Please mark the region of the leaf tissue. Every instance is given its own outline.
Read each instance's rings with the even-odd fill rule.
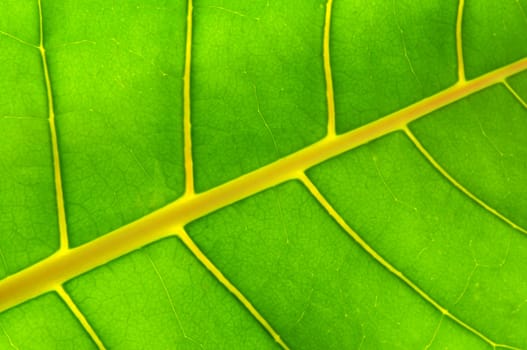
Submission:
[[[527,0],[367,0],[115,0],[4,0],[0,2],[0,349],[527,349]]]

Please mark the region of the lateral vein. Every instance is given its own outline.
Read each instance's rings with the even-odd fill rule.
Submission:
[[[179,229],[176,234],[176,235],[202,265],[209,270],[216,279],[230,292],[237,298],[248,311],[264,328],[283,349],[289,349],[280,336],[263,316],[259,312],[245,296],[240,290],[235,287],[200,249],[190,237],[184,229]]]
[[[39,46],[38,46],[41,58],[47,94],[48,116],[52,149],[54,177],[58,221],[60,237],[60,250],[67,250],[69,246],[63,191],[60,161],[60,157],[58,147],[57,133],[55,119],[55,115],[51,82],[47,60],[46,51],[44,45],[43,17],[41,0],[38,0],[39,20]]]
[[[507,346],[495,342],[473,327],[463,321],[453,314],[440,304],[382,256],[361,237],[358,233],[353,230],[320,192],[307,176],[304,173],[299,176],[299,180],[303,183],[313,196],[327,212],[358,245],[376,261],[412,289],[416,293],[435,308],[443,315],[448,317],[460,326],[482,339],[494,348]]]
[[[408,127],[404,127],[404,131],[408,137],[419,151],[434,168],[455,187],[468,197],[485,209],[487,211],[509,225],[516,230],[524,234],[527,234],[527,230],[517,224],[486,203],[481,199],[470,191],[460,183],[445,170],[426,149]]]
[[[105,346],[88,321],[85,316],[80,310],[70,296],[63,287],[64,286],[60,285],[55,288],[55,290],[60,297],[86,331],[94,343],[95,343],[99,350],[106,350]]]
[[[325,20],[324,27],[323,50],[324,68],[326,87],[326,94],[328,114],[328,124],[327,135],[331,137],[336,135],[336,128],[335,107],[333,83],[330,55],[330,37],[332,13],[333,0],[327,0],[326,5]]]
[[[459,0],[457,13],[456,26],[456,51],[457,55],[458,77],[458,83],[462,83],[466,81],[464,61],[463,51],[462,28],[463,17],[464,7],[464,0]]]
[[[192,155],[191,121],[191,108],[190,85],[191,64],[192,44],[192,31],[193,9],[193,4],[192,0],[188,0],[187,5],[187,19],[186,36],[185,57],[184,78],[183,76],[184,85],[184,89],[183,93],[184,97],[183,115],[184,133],[184,151],[185,173],[185,195],[193,195],[195,190],[194,185],[193,160]]]
[[[517,92],[505,79],[503,82],[503,84],[507,89],[516,99],[524,108],[527,108],[527,103]]]
[[[506,78],[527,69],[527,57],[511,64],[464,83],[455,85],[410,106],[354,130],[337,136],[324,139],[252,172],[205,192],[190,196],[184,196],[162,208],[79,247],[55,254],[0,281],[0,312],[6,309],[53,289],[57,285],[147,244],[171,235],[174,230],[190,222],[237,201],[294,178],[307,169],[326,160],[390,133],[402,129],[409,123],[445,106],[492,85],[500,83]]]

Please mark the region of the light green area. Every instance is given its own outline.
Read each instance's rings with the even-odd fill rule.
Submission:
[[[361,345],[365,349],[422,349],[431,340],[442,315],[369,256],[338,226],[302,185],[296,182],[291,182],[257,195],[188,225],[189,233],[203,250],[225,274],[255,305],[291,348],[316,349],[358,349]],[[474,342],[473,350],[484,346],[459,327],[448,327],[449,345],[455,347],[462,342]],[[334,177],[344,169],[331,169]]]
[[[324,1],[249,1],[195,0],[192,64],[192,115],[194,158],[197,191],[203,191],[253,170],[322,138],[326,132],[326,104],[323,68],[321,59],[324,16]]]
[[[331,61],[333,69],[338,132],[344,132],[372,121],[411,104],[454,84],[457,78],[455,42],[455,28],[457,1],[374,0],[344,1],[335,0],[331,36]]]
[[[184,186],[183,137],[183,72],[185,56],[187,0],[108,1],[42,0],[44,37],[54,100],[70,245],[81,245],[124,225],[181,196]],[[439,312],[359,247],[334,221],[299,182],[288,182],[188,224],[190,234],[225,275],[241,290],[292,349],[490,349],[487,343]],[[441,176],[400,131],[330,160],[307,173],[349,224],[385,258],[454,315],[497,342],[527,349],[526,237],[472,201]],[[323,64],[324,0],[258,1],[222,0],[194,0],[191,84],[192,141],[196,191],[204,191],[256,169],[323,138],[327,125],[326,91]],[[258,349],[277,348],[277,344],[239,302],[174,238],[157,242],[70,281],[66,288],[108,349]],[[396,1],[334,0],[331,36],[331,51],[338,133],[351,130],[418,101],[454,84],[457,78],[455,28],[458,0]],[[40,55],[38,1],[2,0],[0,4],[0,279],[53,254],[59,243],[46,88]],[[502,85],[487,89],[410,124],[410,128],[434,157],[467,189],[522,227],[527,228],[527,112]],[[476,1],[465,0],[463,43],[466,73],[470,79],[526,56],[527,0]],[[47,294],[0,314],[0,349],[87,349],[94,346],[87,334],[56,294]],[[527,99],[527,72],[507,79],[522,97]]]
[[[507,79],[507,81],[524,102],[527,103],[527,72],[523,72],[519,74],[518,74]]]
[[[527,55],[527,42],[525,38],[527,34],[527,0],[474,1],[466,0],[463,24],[463,45],[466,76],[470,79],[520,59]]]
[[[0,315],[0,349],[13,350],[38,350],[42,349],[67,350],[85,350],[96,349],[95,345],[62,300],[54,293],[49,293],[27,302]]]
[[[412,124],[411,128],[429,151],[449,173],[474,194],[517,224],[527,229],[527,111],[504,86],[498,85],[467,98]]]
[[[350,226],[355,230],[376,250],[444,307],[459,318],[495,341],[519,347],[526,347],[527,308],[523,308],[527,294],[527,286],[523,261],[527,261],[527,240],[525,234],[515,230],[484,209],[454,187],[432,167],[403,133],[399,132],[352,151],[311,170],[308,174]]]
[[[88,319],[106,347],[112,349],[268,349],[276,348],[277,344],[235,298],[209,274],[178,239],[170,238],[154,244],[119,259],[69,282],[66,288]]]
[[[173,200],[183,192],[182,85],[186,9],[184,1],[127,1],[123,2],[91,1],[80,7],[78,1],[44,1],[44,30],[54,97],[70,240],[73,246],[84,243],[138,218]]]

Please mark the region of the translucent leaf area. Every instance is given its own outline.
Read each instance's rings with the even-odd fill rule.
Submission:
[[[5,0],[0,2],[0,349],[461,349],[527,349],[527,0],[370,1],[362,0],[154,0],[80,1],[69,0]]]

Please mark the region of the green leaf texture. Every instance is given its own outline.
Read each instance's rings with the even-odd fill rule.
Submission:
[[[527,0],[296,0],[282,1],[268,0],[1,0],[0,5],[0,349],[527,349]]]

